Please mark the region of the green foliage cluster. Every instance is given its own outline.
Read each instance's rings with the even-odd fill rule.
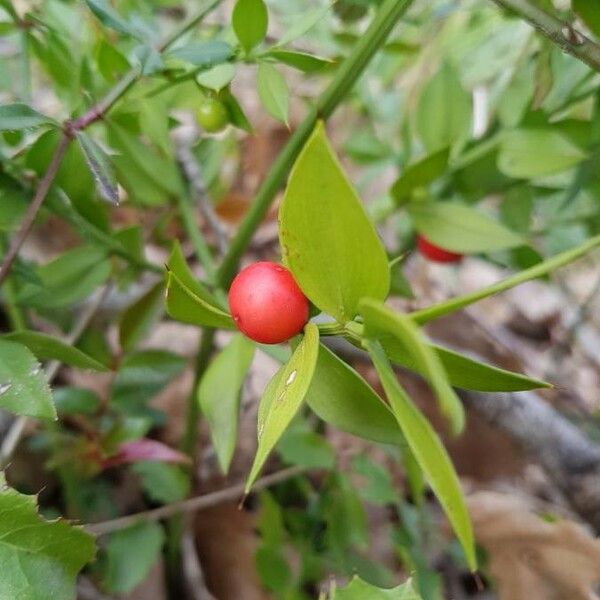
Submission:
[[[46,0],[22,13],[8,0],[0,0],[0,40],[19,50],[19,58],[0,55],[0,143],[0,297],[7,324],[0,335],[0,408],[18,416],[16,434],[27,416],[41,421],[31,443],[59,480],[64,516],[86,522],[118,517],[108,470],[116,465],[136,478],[149,504],[171,504],[187,497],[192,485],[186,454],[194,455],[198,415],[206,419],[220,468],[227,474],[237,445],[241,393],[255,353],[264,351],[282,364],[263,392],[258,411],[257,452],[245,486],[249,493],[273,451],[283,463],[325,472],[322,490],[302,474],[261,496],[261,540],[255,564],[265,586],[281,599],[299,600],[330,573],[362,576],[328,594],[332,600],[441,598],[441,582],[426,561],[424,486],[434,491],[460,543],[467,569],[478,568],[474,537],[458,478],[439,436],[397,379],[393,364],[410,369],[425,378],[455,436],[465,428],[464,409],[455,388],[483,391],[521,391],[550,385],[485,363],[430,342],[421,326],[528,280],[545,276],[600,246],[600,101],[598,72],[562,51],[517,18],[482,2],[432,2],[339,0],[334,7],[293,0],[266,5],[263,0],[238,0],[228,21],[211,25],[203,20],[219,2],[211,0],[172,34],[163,12],[180,8],[175,2]],[[208,201],[216,201],[233,186],[222,164],[239,156],[239,140],[254,127],[233,84],[241,71],[251,70],[262,109],[291,128],[289,80],[309,78],[324,88],[280,154],[220,261],[216,249],[196,227],[194,183],[187,180],[172,134],[188,112],[200,124],[190,153],[202,174]],[[227,286],[254,232],[289,172],[279,215],[281,257],[320,316],[286,347],[267,348],[233,333],[225,347],[213,355],[214,330],[236,330],[225,301]],[[8,487],[2,474],[0,494],[0,597],[37,598],[50,592],[58,600],[74,597],[76,575],[94,558],[94,540],[77,525],[41,518],[34,499]],[[386,306],[388,297],[413,295],[398,258],[413,247],[416,233],[446,249],[491,261],[515,272],[490,287],[404,315]],[[167,317],[203,329],[181,453],[148,439],[167,419],[150,401],[187,368],[186,358],[165,348],[148,348],[144,343],[155,325]],[[108,593],[127,593],[143,580],[166,544],[162,525],[142,521],[109,536],[88,571]],[[321,422],[379,445],[406,470],[411,501],[401,497],[384,468],[362,455],[353,461],[351,472],[365,482],[357,491],[322,433]],[[364,504],[391,506],[399,518],[390,540],[413,581],[392,589],[395,575],[364,557],[369,542]],[[32,260],[19,249],[32,223],[57,222],[76,236],[79,244],[47,262]],[[369,354],[385,392],[383,400],[362,376],[323,343],[326,336],[340,336]],[[108,398],[86,389],[49,383],[58,370],[54,361],[78,369],[113,373]],[[352,182],[331,144],[324,121],[343,100],[352,108],[340,149],[361,175]],[[542,10],[571,22],[576,14],[595,45],[600,27],[596,0],[576,1],[562,15],[547,1]],[[151,283],[118,313],[93,322],[91,309],[112,291],[125,292],[150,279]],[[370,184],[393,168],[396,179],[384,195],[364,204]],[[139,220],[149,215],[153,225],[114,225],[120,198]],[[383,222],[396,224],[395,246],[384,246],[375,227]],[[182,224],[195,256],[189,257],[172,237],[173,224]],[[166,269],[146,256],[146,242],[165,249]],[[301,568],[292,570],[285,553],[290,546],[301,556]],[[272,18],[285,25],[275,40],[268,35]],[[118,329],[118,349],[108,343],[107,324]],[[48,92],[49,102],[36,101],[33,85]],[[166,545],[177,547],[176,527],[171,527]],[[12,451],[4,442],[0,456],[3,468]],[[303,509],[285,505],[290,494]]]

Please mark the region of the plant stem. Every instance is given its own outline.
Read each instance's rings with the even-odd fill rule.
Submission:
[[[52,183],[56,176],[63,158],[67,150],[71,140],[70,136],[65,133],[60,139],[48,168],[37,189],[33,199],[28,208],[23,221],[19,230],[9,247],[0,267],[0,286],[8,275],[11,267],[35,220],[38,212],[49,190]]]
[[[369,27],[356,44],[348,57],[340,66],[329,86],[323,92],[277,158],[256,194],[255,199],[232,241],[217,274],[217,283],[222,287],[227,287],[233,277],[239,261],[252,236],[264,217],[304,144],[312,132],[318,118],[327,119],[345,97],[393,28],[411,4],[413,0],[385,0]]]
[[[150,510],[99,523],[84,525],[85,530],[97,536],[108,534],[128,527],[140,521],[156,521],[185,512],[194,512],[215,506],[222,503],[236,500],[244,496],[245,483],[243,482],[218,491],[198,496]],[[253,491],[258,491],[297,476],[305,472],[303,467],[291,467],[263,477],[257,480],[253,487]]]
[[[556,269],[572,262],[594,249],[600,246],[600,234],[576,247],[556,255],[549,259],[532,267],[519,272],[490,286],[475,291],[426,308],[409,313],[409,317],[416,323],[421,325],[431,320],[444,316],[487,297],[507,290],[527,281],[540,277]]]
[[[511,10],[556,44],[564,51],[574,56],[595,70],[600,72],[600,46],[581,33],[570,24],[547,12],[528,0],[491,0],[501,7]]]

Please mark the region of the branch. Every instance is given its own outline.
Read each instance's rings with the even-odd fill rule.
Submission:
[[[511,10],[560,47],[563,51],[576,57],[596,71],[600,72],[600,46],[591,40],[568,23],[549,13],[527,0],[491,0],[501,7]]]
[[[49,166],[37,189],[33,199],[28,208],[20,228],[16,235],[13,239],[0,267],[0,285],[4,282],[17,255],[32,227],[38,212],[56,176],[71,139],[67,133],[64,133],[57,146]]]
[[[215,492],[198,496],[150,510],[99,523],[83,525],[87,531],[98,536],[121,530],[142,520],[147,521],[156,521],[183,513],[199,511],[226,502],[235,500],[244,497],[245,483],[240,483]],[[253,490],[258,491],[295,477],[305,472],[303,467],[291,467],[263,477],[254,484]]]
[[[481,393],[467,391],[460,393],[468,406],[478,413],[491,425],[505,431],[514,440],[543,468],[564,494],[578,514],[600,532],[600,446],[589,439],[573,424],[554,409],[537,394],[532,392],[506,393]]]
[[[283,148],[257,192],[254,201],[244,219],[241,223],[217,274],[217,283],[222,287],[226,288],[233,277],[239,261],[255,231],[263,219],[304,144],[312,132],[318,118],[327,119],[344,99],[363,72],[376,52],[385,41],[393,28],[412,3],[412,0],[385,0],[365,33],[361,36],[348,56],[338,69],[333,79]]]

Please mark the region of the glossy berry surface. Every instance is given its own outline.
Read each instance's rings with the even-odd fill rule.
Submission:
[[[270,262],[257,262],[243,269],[234,279],[229,291],[229,305],[232,316],[238,328],[249,338],[260,343],[271,344],[281,343],[301,332],[309,317],[309,302],[300,289],[289,270],[279,264]]]
[[[199,107],[197,113],[197,121],[204,131],[211,133],[216,133],[221,131],[227,126],[229,119],[227,111],[225,107],[220,101],[215,98],[204,98]]]
[[[417,247],[420,253],[429,260],[442,263],[452,263],[460,261],[463,255],[446,250],[430,242],[424,237],[421,235],[417,235]]]

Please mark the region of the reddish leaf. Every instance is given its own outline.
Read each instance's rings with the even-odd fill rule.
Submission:
[[[190,464],[190,458],[186,455],[160,442],[145,438],[123,443],[114,455],[104,460],[102,464],[104,468],[106,468],[118,465],[143,461],[155,461],[171,463],[186,464]]]

